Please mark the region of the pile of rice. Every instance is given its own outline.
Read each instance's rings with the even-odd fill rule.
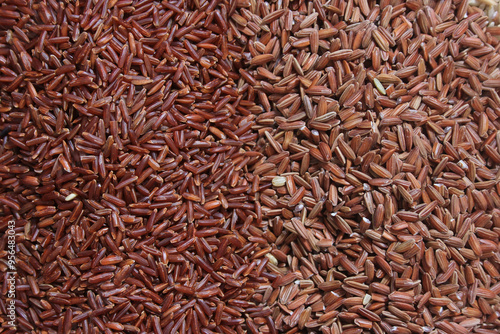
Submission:
[[[496,26],[500,25],[500,19],[499,15],[500,9],[500,0],[473,0],[469,1],[470,5],[477,7],[481,9],[489,16],[490,20],[490,26]]]

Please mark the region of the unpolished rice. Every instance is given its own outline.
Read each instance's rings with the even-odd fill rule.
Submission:
[[[102,0],[72,3],[11,1],[0,4],[0,139],[0,191],[1,231],[6,230],[8,219],[17,220],[17,330],[39,332],[266,333],[289,332],[357,333],[496,332],[499,326],[499,191],[497,178],[500,161],[498,41],[497,15],[488,7],[471,8],[466,1],[231,1],[121,1],[110,3]],[[6,271],[6,251],[0,251],[0,270]]]
[[[251,32],[240,24],[231,26],[248,42],[252,60],[245,72],[253,76],[260,101],[266,109],[265,117],[256,119],[264,143],[260,151],[268,158],[261,163],[275,191],[262,200],[262,210],[270,225],[276,222],[277,207],[282,206],[280,218],[285,229],[274,244],[283,254],[270,269],[284,276],[277,281],[287,293],[276,312],[276,326],[282,332],[302,330],[331,333],[362,332],[369,329],[376,333],[420,333],[433,331],[494,332],[500,325],[496,316],[489,318],[485,315],[498,312],[499,295],[490,290],[498,279],[498,207],[500,200],[497,184],[498,165],[498,70],[496,33],[480,10],[468,7],[467,1],[403,2],[341,1],[265,2],[237,10],[238,16],[259,24],[260,30]],[[297,315],[286,306],[299,304],[304,295],[309,295],[311,308],[300,328]],[[296,283],[306,280],[312,283],[292,297],[289,293]],[[271,163],[284,153],[289,153],[286,166]],[[482,228],[492,233],[486,238],[478,233]],[[279,50],[268,57],[263,50]],[[276,11],[283,14],[281,19],[274,19]],[[300,186],[289,180],[305,180]],[[485,294],[478,298],[479,285]],[[313,288],[320,288],[319,300]]]
[[[0,77],[1,99],[0,125],[3,144],[0,150],[0,207],[3,232],[9,219],[16,220],[17,261],[16,329],[23,332],[152,332],[240,332],[264,326],[274,327],[270,308],[263,302],[265,290],[278,275],[266,270],[268,248],[267,241],[277,239],[263,221],[259,204],[255,202],[256,191],[260,191],[258,177],[248,172],[260,161],[261,154],[256,151],[255,116],[264,110],[253,102],[255,91],[251,86],[241,87],[239,83],[245,57],[243,44],[228,34],[229,14],[236,8],[219,2],[89,1],[68,3],[14,1],[0,4]],[[260,312],[265,322],[247,322],[248,316]],[[7,240],[5,233],[0,242],[3,250]],[[3,251],[0,270],[6,270]]]

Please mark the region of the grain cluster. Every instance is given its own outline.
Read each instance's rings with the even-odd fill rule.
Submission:
[[[254,195],[258,190],[258,179],[247,171],[263,156],[255,150],[257,135],[252,128],[261,109],[253,102],[254,88],[237,86],[244,55],[242,46],[228,39],[228,4],[215,1],[115,1],[37,2],[14,0],[0,4],[0,23],[4,28],[0,36],[1,121],[3,141],[0,157],[1,205],[3,216],[16,219],[18,248],[17,258],[18,274],[16,307],[18,329],[24,332],[51,333],[168,333],[234,333],[238,329],[265,325],[273,328],[270,308],[261,302],[276,275],[263,272],[267,263],[262,217]],[[2,298],[0,310],[5,315],[5,302]],[[8,268],[1,262],[2,273]]]
[[[500,30],[496,25],[497,14],[468,6],[468,0],[278,0],[103,0],[55,1],[7,0],[0,3],[0,269],[0,333],[254,333],[321,333],[325,334],[396,333],[495,334],[500,327]],[[7,221],[16,220],[16,330],[7,326]]]
[[[499,238],[500,216],[499,175],[500,153],[499,43],[495,36],[496,28],[488,28],[488,18],[462,1],[321,1],[306,2],[288,1],[252,4],[239,10],[231,19],[241,38],[247,41],[252,59],[245,80],[254,86],[265,112],[257,116],[258,146],[266,157],[253,171],[273,186],[259,194],[263,213],[269,225],[280,232],[271,252],[275,259],[269,266],[270,271],[277,274],[274,318],[278,330],[331,333],[423,333],[435,331],[446,333],[496,333],[500,325]]]

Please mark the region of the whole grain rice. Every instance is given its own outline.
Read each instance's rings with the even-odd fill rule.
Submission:
[[[133,0],[72,2],[8,0],[0,4],[0,208],[0,230],[7,231],[8,220],[16,220],[16,324],[18,332],[55,333],[369,333],[496,333],[500,327],[500,211],[499,167],[500,163],[500,61],[496,5],[481,1],[469,8],[467,0],[423,1],[326,0],[145,1]],[[15,333],[6,322],[7,235],[0,237],[1,333]]]

